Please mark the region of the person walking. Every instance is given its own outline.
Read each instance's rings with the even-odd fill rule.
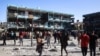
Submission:
[[[80,40],[79,42],[81,35],[82,37],[82,32],[78,32],[77,38],[78,42],[78,47],[80,44]]]
[[[24,46],[23,45],[23,36],[24,38],[23,33],[22,31],[20,32],[19,33],[19,39],[20,45]]]
[[[14,41],[14,45],[16,45],[16,33],[13,31],[11,31],[11,37]]]
[[[54,38],[54,43],[56,43],[57,37],[57,33],[56,30],[53,34]]]
[[[50,43],[51,35],[49,31],[48,30],[47,37],[47,46],[50,47]]]
[[[37,32],[37,43],[36,50],[39,54],[39,56],[42,56],[43,44],[44,46],[43,39],[43,32]]]
[[[61,35],[60,31],[57,31],[57,35],[58,45],[60,42],[60,33]]]
[[[3,32],[1,36],[2,36],[3,40],[3,45],[6,45],[6,39],[7,35],[6,32]]]
[[[82,55],[85,56],[87,55],[87,51],[90,38],[89,37],[85,31],[84,34],[83,32],[79,39],[79,43],[81,39],[81,47]]]
[[[66,47],[68,46],[68,42],[69,36],[68,38],[68,33],[65,33],[64,29],[61,33],[59,32],[60,41],[61,45],[61,56],[63,56],[63,48],[65,51],[67,56],[68,56],[68,51],[67,53]]]
[[[35,35],[37,46],[36,47],[36,51],[38,51],[38,41],[39,35],[39,31],[37,31],[36,30]]]
[[[96,56],[96,46],[97,38],[98,38],[94,31],[93,31],[91,35],[90,36],[90,40],[89,44],[90,50],[90,56]]]

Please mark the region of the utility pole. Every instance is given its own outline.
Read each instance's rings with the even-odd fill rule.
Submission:
[[[32,28],[31,39],[31,46],[33,46],[33,19],[32,21]]]
[[[32,32],[30,32],[31,40],[31,46],[33,46],[33,20],[32,18],[32,22],[31,29],[32,27]]]

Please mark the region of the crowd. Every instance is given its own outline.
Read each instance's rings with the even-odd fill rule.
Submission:
[[[46,44],[47,42],[47,47],[48,47],[52,46],[50,45],[51,37],[54,36],[54,44],[57,43],[60,43],[61,45],[61,55],[63,55],[63,48],[68,56],[68,53],[66,49],[66,48],[68,45],[68,41],[69,37],[68,36],[68,32],[66,32],[63,30],[61,31],[56,31],[53,33],[49,31],[38,31],[35,33],[37,41],[37,46],[36,51],[40,53],[40,55],[39,56],[43,55],[42,54],[42,51],[44,43],[43,39],[44,41],[44,39],[47,40]],[[57,42],[57,41],[58,41],[59,42]]]
[[[36,31],[34,32],[34,36],[37,42],[36,50],[39,54],[39,56],[43,55],[42,54],[43,47],[45,43],[44,44],[44,40],[46,40],[47,47],[51,47],[51,41],[50,43],[52,35],[54,38],[54,44],[59,43],[61,44],[61,56],[63,56],[63,49],[65,51],[67,56],[68,56],[68,53],[66,49],[68,45],[68,42],[70,33],[68,31],[62,30],[58,30],[60,31],[53,31],[55,32],[49,31]],[[87,55],[87,50],[89,45],[90,52],[90,56],[96,56],[96,49],[97,39],[99,38],[95,33],[95,31],[91,31],[93,32],[78,32],[77,36],[78,44],[82,46],[81,47],[82,55],[85,56]],[[2,32],[2,34],[0,35],[3,39],[3,45],[6,45],[6,38],[8,37],[12,37],[10,38],[14,40],[14,45],[16,45],[16,39],[18,38],[20,42],[20,44],[18,44],[23,46],[23,38],[27,37],[26,36],[25,32],[23,31],[24,32],[20,31],[19,34],[19,36],[17,37],[15,32],[14,31],[8,32],[4,32],[6,31]]]

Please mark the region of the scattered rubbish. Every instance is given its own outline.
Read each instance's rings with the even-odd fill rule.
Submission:
[[[54,52],[58,52],[57,51],[56,49],[52,49],[48,51]]]
[[[71,46],[77,46],[72,42],[68,45]]]
[[[15,48],[12,50],[19,50],[19,48]]]
[[[98,55],[100,55],[100,53],[95,54]]]

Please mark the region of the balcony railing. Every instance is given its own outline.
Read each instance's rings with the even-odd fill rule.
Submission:
[[[40,18],[39,16],[34,16],[33,19],[36,20]]]
[[[26,18],[27,20],[28,16],[21,15],[17,15],[17,18]]]
[[[16,17],[14,13],[8,13],[8,17],[11,18]]]

